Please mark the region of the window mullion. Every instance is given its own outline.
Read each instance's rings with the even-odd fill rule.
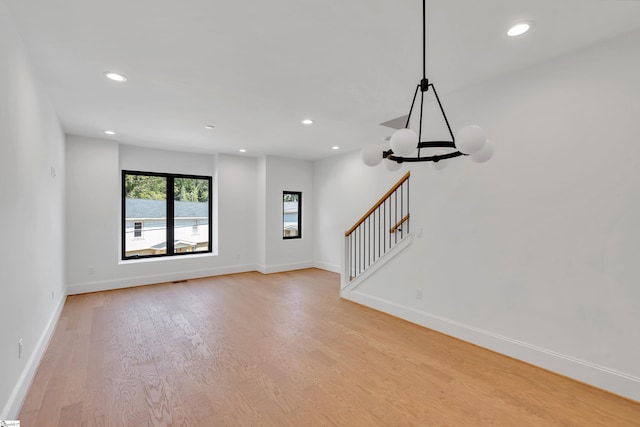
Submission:
[[[126,193],[127,195],[126,186],[126,177],[127,173],[122,169],[121,178],[122,182],[121,183],[121,258],[126,259],[126,211]]]
[[[175,198],[174,191],[174,176],[170,175],[167,178],[167,201],[166,205],[167,213],[166,235],[167,239],[167,255],[172,255],[175,253],[174,246],[174,216],[175,212],[174,207],[174,202]]]

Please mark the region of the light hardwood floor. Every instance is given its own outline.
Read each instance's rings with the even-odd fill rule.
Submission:
[[[21,412],[22,427],[40,426],[335,426],[640,426],[640,405],[630,401],[338,298],[339,275],[314,269],[300,271],[268,275],[248,273],[69,297]]]

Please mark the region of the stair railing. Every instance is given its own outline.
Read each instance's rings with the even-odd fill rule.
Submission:
[[[350,229],[345,232],[345,262],[348,283],[364,272],[389,251],[409,233],[409,186],[410,170],[366,212]]]

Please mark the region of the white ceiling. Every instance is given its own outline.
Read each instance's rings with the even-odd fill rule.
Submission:
[[[30,53],[67,133],[112,139],[129,144],[198,152],[238,153],[238,148],[247,148],[247,155],[269,154],[316,160],[334,154],[333,144],[350,151],[372,142],[382,143],[391,130],[377,124],[407,113],[413,91],[421,76],[421,2],[417,0],[279,0],[262,1],[215,0],[110,0],[0,0],[6,3]],[[429,0],[427,40],[428,75],[446,104],[446,94],[488,78],[536,64],[640,28],[640,0]],[[534,30],[519,38],[507,38],[506,29],[519,20],[534,20]],[[104,79],[105,70],[123,73],[130,79],[122,85]],[[311,127],[299,123],[307,117],[316,121]],[[107,128],[118,132],[113,138],[102,134]],[[212,132],[203,128],[208,123],[217,126]]]

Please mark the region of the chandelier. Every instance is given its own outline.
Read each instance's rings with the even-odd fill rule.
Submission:
[[[463,128],[454,135],[435,87],[426,77],[426,0],[423,1],[423,75],[415,90],[407,119],[404,128],[398,130],[391,136],[389,146],[372,144],[364,147],[361,152],[361,159],[367,166],[376,166],[384,160],[385,166],[392,171],[399,169],[403,162],[432,162],[433,168],[442,169],[447,164],[443,160],[464,156],[470,157],[474,162],[483,163],[489,160],[492,156],[494,151],[483,129],[476,125],[470,125]],[[451,140],[439,141],[422,141],[422,134],[425,94],[430,91],[432,92],[446,124]],[[418,92],[420,92],[420,106],[418,128],[417,133],[409,127]]]

